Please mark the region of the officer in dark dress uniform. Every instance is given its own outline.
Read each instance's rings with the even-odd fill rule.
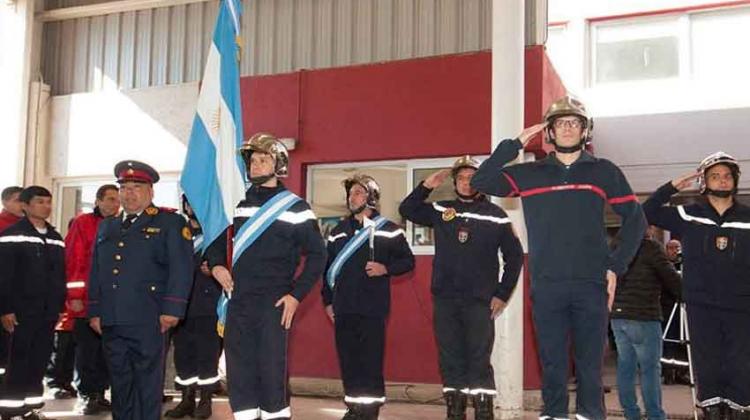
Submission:
[[[97,234],[88,289],[90,326],[102,335],[104,349],[112,378],[113,419],[118,420],[155,420],[161,417],[165,332],[176,325],[185,312],[192,282],[192,234],[182,216],[152,206],[153,184],[159,180],[159,174],[148,165],[135,161],[122,161],[115,166],[115,175],[120,185],[120,195],[123,211],[120,216],[107,218],[100,223]]]
[[[182,393],[181,402],[174,408],[166,412],[164,416],[172,418],[182,418],[188,416],[205,419],[212,415],[212,394],[217,390],[219,383],[218,365],[221,348],[221,339],[217,332],[217,303],[221,293],[221,286],[213,278],[203,256],[204,245],[201,227],[186,197],[183,194],[183,209],[193,236],[193,252],[194,272],[192,290],[185,319],[180,322],[173,332],[174,356],[176,370],[175,385]],[[195,399],[197,389],[200,391],[200,401],[196,408]]]

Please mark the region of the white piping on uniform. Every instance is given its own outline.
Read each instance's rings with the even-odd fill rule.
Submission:
[[[457,212],[454,217],[461,218],[467,218],[479,220],[486,221],[499,224],[504,224],[511,223],[511,221],[508,217],[503,218],[492,216],[483,215],[475,213],[465,212]],[[441,213],[446,212],[447,208],[436,203],[433,203],[433,208],[437,211]]]

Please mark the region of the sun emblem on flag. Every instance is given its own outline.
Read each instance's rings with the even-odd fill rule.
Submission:
[[[218,136],[221,124],[221,106],[218,106],[214,112],[213,112],[211,120],[211,128],[214,133],[214,134]]]

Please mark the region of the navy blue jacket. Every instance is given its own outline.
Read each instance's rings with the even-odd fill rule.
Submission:
[[[666,206],[671,196],[677,192],[670,182],[660,187],[644,204],[645,213],[650,223],[672,232],[680,237],[682,243],[683,259],[683,298],[689,304],[701,304],[750,312],[750,207],[737,202],[720,217],[715,210],[705,199],[692,205],[678,206]]]
[[[402,216],[414,223],[434,228],[435,246],[431,290],[433,295],[441,297],[469,297],[489,302],[493,296],[507,302],[515,288],[523,262],[523,251],[520,242],[513,231],[510,219],[502,209],[489,201],[483,196],[470,202],[453,200],[430,203],[425,202],[432,190],[420,183],[401,203],[399,210]],[[502,278],[499,282],[499,266],[498,249],[502,252],[504,263]],[[455,217],[443,217],[447,210],[451,214],[455,210]]]
[[[47,319],[57,319],[63,310],[66,293],[64,243],[62,238],[52,225],[47,224],[47,234],[40,234],[27,218],[23,218],[0,233],[0,314],[14,313],[18,319],[28,316],[43,317]]]
[[[471,184],[478,191],[497,196],[521,196],[529,241],[529,258],[533,289],[541,283],[552,281],[584,281],[605,282],[606,269],[620,276],[624,274],[637,251],[646,229],[645,217],[637,199],[620,169],[608,160],[597,158],[584,151],[578,160],[568,167],[560,162],[553,153],[540,161],[504,166],[516,158],[523,145],[518,139],[509,139],[501,142],[490,157],[480,167],[473,177]],[[623,220],[613,251],[608,247],[604,215],[607,202]]]
[[[103,325],[131,325],[157,323],[160,315],[184,316],[191,287],[193,271],[192,246],[192,235],[182,216],[152,206],[143,211],[126,231],[121,230],[123,216],[109,217],[100,222],[94,247],[88,293],[89,299],[89,317],[100,317]]]
[[[303,299],[320,277],[326,265],[326,248],[317,223],[317,219],[307,202],[300,199],[271,224],[263,234],[241,255],[232,269],[234,282],[232,299],[261,295],[278,298],[289,293],[299,301]],[[238,232],[247,219],[256,213],[262,205],[286,188],[281,184],[273,188],[253,186],[246,191],[246,197],[237,206],[233,223],[234,232]],[[206,255],[210,267],[227,266],[227,229],[207,248]],[[304,267],[295,282],[294,276],[303,254],[307,255]]]
[[[217,317],[217,304],[222,291],[220,284],[210,275],[205,275],[201,270],[201,266],[205,260],[203,252],[198,251],[193,254],[193,260],[194,266],[192,288],[188,304],[186,318],[205,317],[203,316],[213,317]]]
[[[384,316],[388,314],[390,306],[390,280],[392,276],[398,276],[414,269],[414,258],[401,227],[388,220],[374,235],[374,261],[385,265],[388,274],[377,277],[368,277],[364,269],[369,260],[370,252],[369,245],[367,241],[353,254],[342,267],[337,277],[333,292],[325,279],[321,291],[324,305],[334,304],[334,314],[354,314],[370,316]],[[327,272],[337,255],[341,252],[348,241],[362,228],[362,224],[355,217],[351,216],[343,220],[332,230],[328,239],[328,263]],[[379,214],[375,211],[371,218],[375,218]]]

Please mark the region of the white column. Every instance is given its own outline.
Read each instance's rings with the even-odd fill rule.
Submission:
[[[491,147],[493,151],[501,139],[514,137],[523,129],[524,105],[524,27],[525,17],[524,0],[493,0],[492,41],[492,133]],[[502,419],[520,418],[523,413],[523,284],[522,273],[508,306],[496,322],[496,338],[492,358],[498,395],[496,405],[498,417]],[[519,199],[504,199],[498,202],[506,211],[512,219],[514,227],[526,250],[526,235],[521,204]]]

